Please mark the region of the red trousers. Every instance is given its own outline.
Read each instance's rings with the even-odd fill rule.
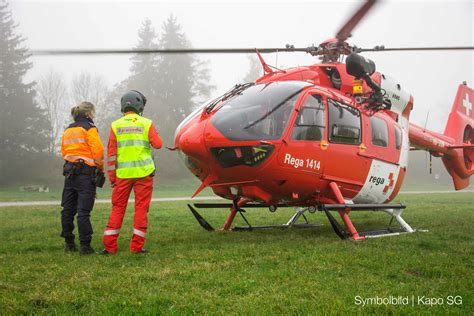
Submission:
[[[148,176],[143,178],[123,179],[117,178],[112,194],[112,210],[103,238],[103,243],[107,251],[113,253],[117,253],[117,242],[128,202],[132,188],[134,189],[135,199],[134,228],[130,248],[131,252],[139,252],[142,248],[145,242],[145,237],[147,229],[147,216],[152,195],[153,185],[153,176]]]

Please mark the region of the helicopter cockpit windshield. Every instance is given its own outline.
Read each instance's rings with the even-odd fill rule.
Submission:
[[[231,140],[241,141],[248,140],[275,140],[281,137],[285,129],[296,102],[303,89],[311,85],[310,83],[299,81],[284,81],[264,84],[258,84],[247,89],[222,105],[214,115],[211,121],[214,126],[226,137]]]

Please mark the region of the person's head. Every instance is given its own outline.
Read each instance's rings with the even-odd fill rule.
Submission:
[[[87,118],[92,119],[95,117],[95,105],[90,102],[84,101],[79,104],[71,108],[71,114],[72,118],[76,121],[78,118],[83,117]]]
[[[147,101],[146,97],[140,92],[136,90],[130,90],[123,95],[121,99],[121,112],[124,113],[132,111],[140,115],[143,111]]]

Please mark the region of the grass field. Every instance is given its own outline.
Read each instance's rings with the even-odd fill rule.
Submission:
[[[174,197],[190,197],[199,186],[201,182],[195,178],[190,177],[189,179],[175,180],[161,179],[158,175],[155,180],[153,198]],[[19,190],[19,186],[9,187],[0,187],[0,202],[19,201],[41,201],[60,200],[62,192],[62,183],[57,183],[49,186],[49,192],[23,192]],[[418,183],[409,181],[404,183],[401,191],[419,191],[421,187],[423,191],[453,191],[451,183],[447,184],[437,183],[428,183],[424,182]],[[111,189],[107,181],[103,188],[97,188],[97,198],[102,199],[107,199],[111,197]],[[213,192],[209,187],[200,192],[200,196],[212,196]],[[474,186],[470,186],[464,190],[473,190]]]
[[[0,202],[19,201],[38,201],[61,200],[62,188],[62,184],[51,185],[48,192],[23,192],[18,189],[18,187],[0,187]],[[162,182],[159,178],[155,180],[153,196],[155,198],[170,197],[190,197],[195,191],[199,187],[200,183],[197,179],[191,178],[185,181],[174,181],[176,182],[166,181]],[[107,199],[111,197],[112,190],[110,187],[108,182],[106,182],[103,188],[97,188],[97,199]],[[207,187],[201,194],[202,196],[207,195],[213,195],[212,190]]]
[[[113,257],[87,256],[64,253],[58,233],[60,224],[59,209],[52,207],[20,207],[0,208],[0,315],[19,314],[250,314],[319,314],[323,313],[380,314],[449,314],[470,315],[474,314],[473,291],[474,260],[473,251],[474,194],[470,193],[433,195],[403,195],[398,198],[409,206],[403,217],[415,228],[429,229],[429,232],[386,238],[373,239],[361,242],[343,241],[337,238],[323,214],[309,215],[310,221],[324,223],[324,227],[301,230],[296,229],[250,232],[206,232],[199,227],[183,202],[154,203],[149,214],[148,256],[130,255],[128,244],[132,229],[131,212],[126,216],[119,245],[119,254]],[[274,215],[264,210],[251,209],[246,213],[253,224],[283,223],[291,214],[291,210],[278,210]],[[95,209],[92,217],[95,230],[94,247],[100,251],[102,232],[109,214],[109,206],[102,204]],[[360,213],[351,216],[359,229],[384,226],[388,221],[386,214]],[[410,297],[410,305],[357,305],[356,298],[377,297]],[[228,213],[223,210],[206,210],[201,213],[212,224],[219,227]],[[419,303],[417,297],[436,298],[439,305],[430,306]],[[462,296],[462,305],[449,305],[448,296]],[[238,217],[235,223],[244,224]],[[411,305],[412,294],[416,304]]]

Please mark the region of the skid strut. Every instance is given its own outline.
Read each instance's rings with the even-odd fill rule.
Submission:
[[[351,237],[355,240],[387,236],[391,236],[416,232],[401,216],[406,206],[402,204],[347,204],[344,199],[336,183],[332,182],[330,186],[337,199],[340,204],[321,205],[319,208],[325,212],[335,232],[341,239],[345,239]],[[385,229],[358,233],[353,225],[349,217],[349,211],[361,211],[363,210],[382,211],[392,216],[388,227]],[[344,231],[344,230],[330,213],[329,210],[338,211],[346,226],[348,233]],[[399,229],[390,228],[390,225],[393,221],[394,218],[400,225]]]
[[[194,204],[194,207],[188,204],[189,208],[196,219],[201,226],[208,231],[214,231],[214,229],[198,212],[195,208],[223,208],[230,207],[230,213],[226,220],[222,230],[230,230],[233,221],[238,212],[239,213],[248,226],[241,227],[235,227],[231,230],[240,231],[246,231],[266,229],[281,228],[283,229],[292,227],[297,228],[310,228],[323,226],[320,224],[310,224],[304,214],[309,208],[295,208],[295,214],[288,220],[286,224],[278,225],[252,226],[246,218],[244,214],[246,212],[241,207],[251,200],[245,199],[241,199],[231,204],[225,203],[218,203],[212,204],[198,203]],[[245,207],[251,208],[264,207],[266,206],[255,204],[247,204]],[[296,223],[300,218],[304,219],[305,223]],[[286,207],[289,205],[285,205],[277,205],[280,207]]]
[[[326,214],[331,225],[338,236],[342,239],[352,238],[356,240],[386,236],[391,236],[416,232],[401,216],[406,206],[402,204],[350,204],[345,202],[335,182],[329,185],[333,190],[340,204],[324,204],[318,205],[318,209]],[[314,212],[314,206],[305,208],[299,207],[295,208],[295,214],[284,224],[280,225],[252,226],[244,215],[245,211],[241,207],[250,208],[256,208],[269,207],[264,205],[253,203],[249,203],[251,199],[241,198],[231,203],[216,203],[212,204],[200,203],[194,204],[194,207],[188,204],[190,210],[200,225],[205,229],[209,231],[214,231],[213,227],[199,214],[195,208],[230,208],[230,213],[226,220],[222,230],[230,230],[235,216],[239,213],[248,226],[242,227],[234,227],[232,230],[248,231],[261,229],[286,228],[296,227],[297,228],[306,228],[323,226],[320,224],[310,224],[307,219],[304,213],[309,210]],[[391,219],[387,228],[379,230],[363,232],[357,232],[349,217],[350,211],[382,211],[391,215]],[[345,228],[332,216],[331,211],[337,211],[340,215],[344,223]],[[399,223],[400,228],[395,229],[390,227],[394,219]],[[288,207],[291,205],[280,204],[275,207]],[[296,223],[300,218],[304,219],[305,223]]]
[[[229,230],[235,217],[238,211],[242,216],[242,212],[241,207],[252,200],[245,198],[240,198],[233,201],[233,204],[230,210],[230,213],[222,229],[223,230]],[[242,218],[244,218],[246,222],[247,221],[245,217]]]
[[[344,222],[345,225],[351,237],[355,240],[364,239],[365,237],[360,236],[357,231],[355,227],[353,225],[349,217],[349,213],[351,209],[348,207],[344,209],[339,211],[339,213]],[[338,186],[335,182],[331,182],[329,185],[333,192],[336,197],[337,201],[342,204],[346,202],[345,201],[340,191]]]
[[[309,208],[295,208],[295,214],[290,218],[286,224],[278,225],[255,226],[251,226],[243,214],[241,209],[240,213],[244,220],[248,226],[244,227],[235,227],[231,230],[240,231],[246,231],[266,229],[272,229],[276,228],[285,229],[294,227],[295,228],[308,228],[319,227],[323,224],[310,224],[304,214]],[[301,216],[306,221],[303,223],[296,223]]]

